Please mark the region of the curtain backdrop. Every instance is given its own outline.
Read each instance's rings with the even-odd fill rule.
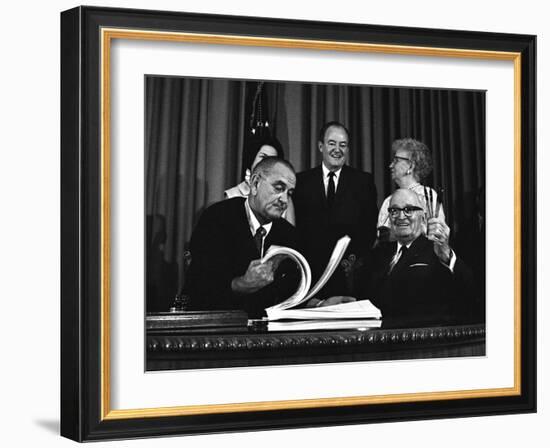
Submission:
[[[271,133],[282,143],[287,157],[299,172],[321,163],[321,155],[317,148],[318,132],[323,123],[334,120],[344,123],[350,131],[350,151],[349,164],[373,174],[378,192],[378,205],[395,189],[389,174],[392,141],[399,138],[410,137],[423,141],[431,149],[433,160],[433,174],[426,180],[425,184],[444,189],[444,207],[457,253],[464,252],[473,260],[480,260],[484,253],[484,243],[475,248],[469,238],[462,237],[478,227],[479,201],[475,201],[485,182],[485,92],[476,91],[266,82],[263,87]],[[223,199],[223,191],[241,181],[243,145],[250,121],[251,99],[258,86],[257,82],[205,79],[146,77],[146,197],[147,305],[148,311],[167,310],[184,281],[184,259],[194,225],[205,207]],[[484,266],[477,266],[484,278]]]

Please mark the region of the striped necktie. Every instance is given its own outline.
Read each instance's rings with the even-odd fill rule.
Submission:
[[[400,248],[400,249],[392,259],[389,266],[388,273],[389,274],[390,274],[396,265],[403,256],[405,256],[408,250],[407,246],[403,245]]]
[[[266,229],[262,226],[260,226],[257,230],[254,236],[254,241],[258,251],[260,255],[260,257],[263,257],[263,240],[266,234]]]

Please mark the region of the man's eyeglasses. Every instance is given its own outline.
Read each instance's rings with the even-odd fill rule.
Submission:
[[[402,160],[402,161],[406,161],[411,162],[411,159],[403,157],[398,156],[394,156],[391,163],[395,164]]]
[[[415,211],[422,211],[423,209],[424,208],[413,206],[408,206],[403,208],[393,207],[389,207],[388,210],[389,213],[392,218],[397,218],[400,214],[402,211],[406,218],[407,217],[411,217]]]

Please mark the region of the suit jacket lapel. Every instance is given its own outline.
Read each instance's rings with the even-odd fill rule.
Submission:
[[[422,253],[426,245],[429,244],[429,240],[422,235],[420,235],[411,245],[406,253],[400,258],[398,262],[393,269],[392,273],[405,269],[413,263],[420,253]]]
[[[277,220],[273,221],[271,229],[269,233],[266,237],[264,241],[264,256],[267,251],[274,241],[278,241],[279,239],[279,231],[280,231]]]
[[[380,249],[381,251],[380,263],[378,268],[382,275],[383,276],[388,276],[392,274],[395,267],[390,271],[390,266],[397,249],[397,242],[388,243],[381,243],[383,244]]]
[[[340,172],[340,177],[338,181],[338,185],[336,190],[335,201],[334,200],[335,205],[343,203],[343,199],[347,190],[349,187],[350,178],[349,180],[349,167],[345,164]]]
[[[316,169],[314,176],[313,175],[314,188],[316,199],[319,203],[323,205],[325,209],[328,209],[326,198],[325,188],[324,183],[322,166],[320,164]]]
[[[244,241],[244,247],[242,247],[242,250],[251,255],[256,254],[254,258],[255,259],[259,257],[259,254],[252,234],[250,230],[250,227],[246,213],[244,201],[240,203],[240,210],[237,210],[238,216],[237,226],[235,228],[235,235],[236,241]]]

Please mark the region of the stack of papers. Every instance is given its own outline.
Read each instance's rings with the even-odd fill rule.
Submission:
[[[327,319],[381,319],[381,311],[368,300],[359,300],[361,301],[350,302],[341,304],[322,307],[295,309],[266,309],[268,320],[272,321],[286,319],[310,320]]]

